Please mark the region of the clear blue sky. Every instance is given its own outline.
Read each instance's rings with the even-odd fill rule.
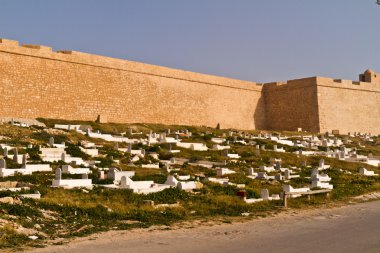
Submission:
[[[358,74],[368,68],[380,71],[380,5],[376,5],[374,0],[101,0],[0,0],[0,37],[18,40],[22,43],[49,45],[55,50],[65,49],[81,51],[142,62],[199,72],[260,82],[285,80],[317,75],[356,80]]]

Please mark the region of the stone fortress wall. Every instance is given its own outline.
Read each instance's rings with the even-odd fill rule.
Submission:
[[[274,83],[262,84],[202,74],[72,51],[53,51],[50,47],[35,45],[21,45],[16,41],[0,39],[0,95],[1,117],[37,118],[38,117],[83,120],[95,120],[98,115],[110,122],[135,123],[155,123],[185,125],[202,125],[215,127],[219,122],[222,128],[282,130],[296,130],[302,128],[309,131],[320,132],[338,129],[343,132],[354,131],[380,133],[380,106],[380,78],[373,72],[367,72],[359,77],[362,82],[342,81],[319,77],[314,77],[289,81],[285,83]]]

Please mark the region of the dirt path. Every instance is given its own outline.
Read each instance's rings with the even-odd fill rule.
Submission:
[[[53,252],[60,253],[64,252],[77,253],[89,252],[96,253],[105,252],[120,253],[131,252],[142,253],[179,252],[183,253],[190,252],[216,252],[220,253],[227,252],[253,252],[257,253],[264,252],[343,252],[347,253],[354,252],[376,253],[380,252],[380,200],[330,209],[320,209],[297,212],[292,211],[280,214],[275,217],[259,219],[243,223],[226,224],[209,227],[202,226],[197,228],[189,229],[165,230],[137,230],[122,232],[112,231],[85,238],[77,239],[67,245],[53,246],[28,252],[40,253],[45,252]]]

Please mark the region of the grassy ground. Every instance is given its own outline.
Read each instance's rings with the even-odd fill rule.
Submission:
[[[32,193],[37,190],[43,195],[40,200],[23,199],[22,204],[16,205],[0,203],[0,222],[3,224],[0,229],[0,249],[12,247],[41,246],[48,240],[55,240],[59,244],[64,239],[112,229],[118,230],[148,227],[152,225],[170,225],[177,222],[185,221],[221,218],[228,222],[230,218],[241,217],[242,213],[251,213],[249,218],[265,216],[282,210],[281,201],[261,202],[251,205],[246,204],[236,197],[237,188],[233,186],[224,186],[206,182],[204,188],[194,193],[190,193],[174,189],[167,189],[161,192],[144,195],[138,195],[127,189],[113,190],[97,187],[91,190],[83,189],[64,190],[50,187],[53,173],[36,173],[31,175],[0,178],[0,181],[16,181],[30,184]],[[268,189],[271,194],[280,193],[284,182],[277,181],[253,180],[245,176],[248,168],[268,164],[271,158],[282,159],[282,167],[296,166],[301,168],[300,175],[309,177],[312,167],[300,167],[302,160],[315,167],[321,157],[311,157],[301,156],[291,153],[277,153],[269,151],[261,151],[257,156],[254,146],[245,146],[231,142],[231,153],[238,153],[243,157],[236,162],[229,162],[220,150],[203,152],[180,149],[182,153],[170,154],[168,144],[159,144],[148,147],[141,145],[137,147],[156,152],[161,156],[186,158],[192,161],[205,160],[219,162],[227,161],[226,167],[239,172],[229,176],[231,182],[246,185],[246,190],[249,198],[259,198],[261,189]],[[21,151],[21,147],[29,144],[45,145],[52,135],[57,143],[63,141],[70,143],[68,151],[75,155],[82,155],[74,145],[83,140],[93,141],[104,146],[99,150],[103,157],[99,159],[104,166],[115,166],[123,170],[136,170],[135,180],[153,180],[158,183],[163,183],[169,173],[164,169],[149,169],[131,166],[128,161],[130,157],[114,149],[114,144],[82,135],[72,131],[48,131],[39,127],[24,128],[7,125],[0,125],[0,132],[3,137],[1,142],[20,147],[20,152],[27,152],[34,155],[35,162],[40,162],[38,155],[34,150]],[[310,201],[303,197],[289,200],[289,207],[294,208],[316,207],[337,202],[347,202],[351,197],[380,190],[380,177],[365,177],[357,174],[358,168],[363,166],[380,174],[379,168],[363,164],[341,161],[325,157],[325,163],[332,166],[326,172],[331,178],[334,189],[330,198],[314,195]],[[58,123],[91,125],[94,129],[109,133],[119,134],[133,128],[135,132],[163,131],[169,128],[173,131],[187,129],[193,132],[193,136],[185,141],[203,142],[210,146],[212,137],[224,134],[228,136],[229,131],[202,127],[170,126],[142,124],[100,124],[92,122],[71,122],[59,120],[41,120],[48,126]],[[358,147],[358,152],[377,154],[380,150],[377,138],[373,144],[356,138],[352,138],[352,147]],[[200,173],[210,176],[215,176],[215,170],[192,165],[185,163],[178,174],[198,175]],[[297,178],[290,182],[295,188],[311,184],[306,178]],[[177,204],[170,207],[156,208],[146,204],[146,200],[152,200],[157,204]],[[256,143],[270,148],[274,143],[267,140],[258,140]],[[25,230],[40,237],[36,240],[31,240],[25,235]],[[0,192],[0,197],[15,196],[14,192]],[[120,160],[120,164],[113,163],[110,156]],[[94,181],[101,183],[94,174],[90,176]],[[58,168],[62,163],[54,163],[53,169]],[[295,136],[300,133],[286,133]],[[360,148],[359,142],[366,146]],[[352,174],[344,173],[349,170]],[[294,151],[286,146],[287,150]]]

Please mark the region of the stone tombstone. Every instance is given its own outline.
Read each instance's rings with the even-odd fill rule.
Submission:
[[[260,149],[256,149],[255,152],[255,153],[257,156],[260,155]]]
[[[26,154],[23,154],[22,159],[22,168],[26,168],[27,161],[27,157]]]
[[[129,128],[129,134],[132,135],[133,133],[133,129],[131,128]]]
[[[283,181],[283,178],[281,174],[279,173],[275,175],[275,180],[281,181],[282,179]]]
[[[285,170],[284,172],[284,176],[285,180],[290,180],[291,178],[290,171],[289,170]]]
[[[169,144],[169,151],[172,151],[172,144]]]
[[[261,192],[261,198],[264,200],[269,200],[269,193],[268,189],[262,189]]]
[[[66,153],[65,155],[64,151],[61,155],[61,159],[64,163],[66,159],[65,160],[66,156]]]
[[[8,155],[8,148],[6,147],[4,147],[3,152],[4,157],[7,157]]]
[[[49,146],[52,147],[54,146],[54,137],[50,137],[49,140]]]
[[[145,156],[146,154],[146,153],[145,149],[141,149],[141,154]]]
[[[268,175],[264,172],[258,172],[257,178],[260,179],[267,179],[268,177]]]
[[[128,151],[127,152],[131,153],[132,149],[132,143],[128,143]]]
[[[275,169],[279,171],[281,170],[281,165],[280,161],[276,161],[275,164]]]
[[[319,171],[318,168],[314,168],[312,171],[311,175],[312,177],[316,175],[318,175]]]
[[[325,162],[324,164],[324,159],[320,159],[319,162],[319,168],[324,168]]]
[[[234,142],[237,142],[237,136],[234,136]]]
[[[180,135],[176,134],[175,137],[175,138],[178,142],[179,139],[179,136]]]
[[[248,167],[248,175],[252,175],[250,176],[254,175],[254,168],[250,167],[249,169]]]
[[[61,168],[57,168],[55,172],[55,179],[57,180],[61,180],[62,178],[62,173]]]
[[[256,145],[256,150],[259,150],[260,149],[260,145]]]
[[[14,162],[18,162],[18,150],[16,147],[14,150],[13,160]]]
[[[167,134],[170,135],[171,134],[171,130],[169,129],[167,129]]]
[[[261,148],[261,150],[265,151],[265,145],[262,145]]]
[[[127,188],[127,181],[126,176],[122,176],[120,182],[120,187],[123,188]]]
[[[6,167],[6,160],[4,159],[0,159],[0,168],[2,168],[6,169],[7,165]]]
[[[117,141],[114,146],[114,149],[117,151],[119,148],[119,143]]]
[[[82,174],[82,179],[88,179],[88,174]]]
[[[105,175],[104,171],[99,171],[99,179],[104,180],[105,179]]]
[[[277,145],[273,145],[273,150],[276,151],[277,151]]]

